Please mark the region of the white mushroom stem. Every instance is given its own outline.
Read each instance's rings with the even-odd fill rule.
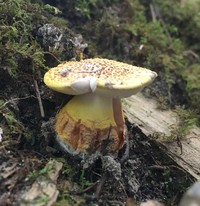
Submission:
[[[108,122],[113,125],[114,121],[113,115],[112,104],[112,98],[103,95],[99,95],[95,93],[88,93],[90,94],[86,94],[75,96],[67,104],[67,110],[70,116],[74,118],[75,121],[82,120],[80,121],[84,124],[89,124],[93,125],[93,127],[101,128],[102,126],[105,127],[105,124]]]
[[[77,122],[80,118],[82,121],[86,121],[86,123],[93,122],[94,126],[98,128],[105,127],[110,125],[114,126],[115,124],[117,127],[119,132],[123,132],[124,130],[124,119],[122,110],[121,99],[119,98],[113,98],[109,96],[96,93],[90,93],[77,96],[76,96],[68,103],[69,109],[68,109],[71,116],[76,118]]]

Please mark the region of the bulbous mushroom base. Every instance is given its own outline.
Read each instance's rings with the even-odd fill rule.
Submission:
[[[93,153],[98,150],[102,151],[108,150],[109,152],[113,152],[119,150],[123,146],[124,142],[124,128],[119,128],[116,124],[114,119],[113,112],[112,98],[98,96],[94,94],[87,94],[85,95],[76,96],[60,110],[56,117],[55,129],[56,131],[58,140],[64,144],[66,150],[72,154],[86,153],[88,154]]]

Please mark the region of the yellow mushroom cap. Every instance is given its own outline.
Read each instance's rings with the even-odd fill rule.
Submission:
[[[47,86],[53,90],[63,93],[72,95],[76,95],[88,93],[93,92],[98,92],[106,95],[110,95],[114,97],[127,97],[131,95],[136,93],[149,84],[156,78],[157,74],[150,70],[140,67],[134,66],[124,63],[119,62],[117,61],[99,58],[95,58],[93,59],[87,59],[79,61],[70,61],[59,65],[51,69],[46,73],[44,77],[44,81]]]

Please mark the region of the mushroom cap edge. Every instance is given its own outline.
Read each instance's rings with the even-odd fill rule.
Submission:
[[[125,97],[130,96],[136,93],[141,90],[146,86],[150,84],[157,76],[156,72],[143,68],[134,66],[124,63],[119,62],[112,60],[95,58],[93,59],[89,59],[83,60],[79,62],[68,62],[61,64],[56,67],[52,68],[44,74],[44,81],[47,86],[51,89],[65,94],[74,95],[87,94],[85,93],[98,92],[104,95],[108,95],[121,97]],[[126,68],[122,74],[120,74],[117,80],[113,80],[113,78],[104,78],[93,73],[95,72],[82,73],[79,67],[85,64],[87,65],[89,61],[89,65],[90,64],[94,63],[94,66],[102,67],[102,63],[106,65],[106,69],[111,65],[117,65],[117,69],[119,70],[119,66]],[[70,79],[67,77],[69,72],[72,75],[73,72],[76,74],[75,78]],[[123,74],[127,69],[129,73],[123,79]],[[109,72],[113,73],[114,68],[113,66]],[[104,74],[107,71],[103,70]],[[75,68],[76,71],[72,70]],[[78,72],[78,77],[76,76]],[[117,76],[117,74],[114,75]]]

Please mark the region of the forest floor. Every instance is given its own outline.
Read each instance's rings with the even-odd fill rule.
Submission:
[[[105,206],[134,206],[133,200],[138,203],[150,199],[155,199],[168,205],[176,206],[185,191],[195,181],[194,177],[185,170],[166,154],[166,149],[153,138],[144,134],[140,127],[126,120],[129,151],[128,158],[121,162],[126,152],[126,144],[116,156],[110,159],[114,160],[113,167],[114,173],[106,171],[102,166],[102,156],[97,156],[88,168],[83,168],[84,161],[73,157],[63,151],[56,142],[53,127],[54,117],[64,103],[68,102],[71,97],[53,92],[44,85],[43,76],[47,69],[61,62],[75,58],[83,51],[83,58],[91,58],[95,56],[111,58],[146,67],[156,68],[158,77],[151,87],[144,90],[144,95],[155,99],[162,109],[168,108],[173,109],[178,105],[184,108],[178,111],[182,116],[182,130],[177,131],[180,136],[184,135],[187,129],[199,116],[195,113],[195,119],[191,114],[185,113],[185,108],[197,110],[199,106],[198,101],[199,90],[192,84],[191,94],[187,87],[186,78],[180,69],[186,65],[196,66],[199,62],[199,56],[192,52],[182,54],[182,46],[179,41],[171,41],[163,28],[163,23],[144,21],[144,15],[149,16],[149,9],[135,0],[127,0],[122,4],[116,0],[114,5],[109,0],[103,3],[99,0],[96,4],[92,1],[87,5],[79,3],[78,5],[71,1],[66,0],[66,5],[60,2],[43,1],[52,5],[38,7],[35,3],[40,1],[32,1],[28,2],[20,0],[0,2],[0,15],[1,23],[0,28],[2,32],[0,50],[0,177],[0,206],[23,205],[40,205]],[[104,183],[100,191],[99,186],[103,181]],[[198,48],[190,48],[195,50],[198,54]],[[191,78],[192,83],[197,79]],[[174,32],[170,26],[170,33]],[[199,76],[195,72],[193,77]],[[143,22],[137,23],[136,19]],[[191,96],[196,95],[194,100]],[[94,193],[98,194],[96,199]],[[40,16],[35,14],[39,12]]]

